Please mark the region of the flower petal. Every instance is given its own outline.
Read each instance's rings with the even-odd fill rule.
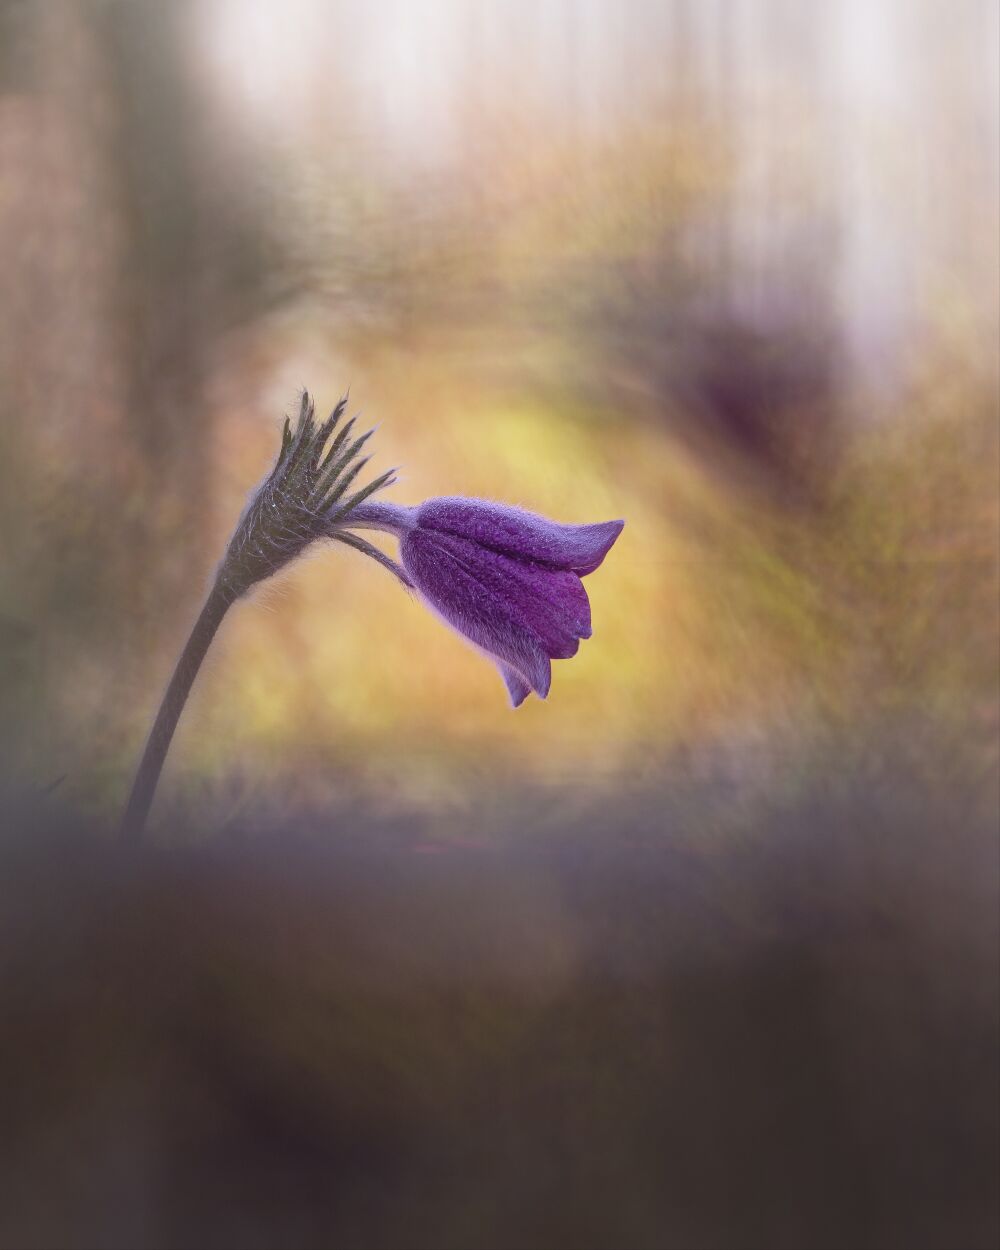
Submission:
[[[600,564],[622,531],[625,522],[619,520],[587,525],[564,525],[524,510],[487,501],[462,497],[446,497],[429,500],[417,509],[417,522],[421,527],[461,537],[519,560],[526,560],[576,572],[581,576],[594,571]]]
[[[521,675],[508,665],[502,662],[498,662],[497,666],[507,686],[513,708],[519,707],[531,692],[531,688]]]
[[[601,564],[623,530],[624,520],[615,520],[607,522],[575,527],[578,532],[577,542],[581,550],[586,549],[589,554],[582,558],[578,564],[574,565],[575,570],[581,578],[595,571]]]
[[[535,635],[550,658],[568,658],[576,654],[580,639],[591,635],[590,603],[577,573],[519,561],[465,539],[440,532],[425,531],[425,537],[438,548],[449,552],[467,572],[506,605],[511,615]]]
[[[476,570],[441,542],[439,535],[416,528],[403,535],[400,546],[403,565],[419,592],[448,624],[495,659],[504,662],[517,672],[541,698],[547,695],[551,680],[550,661],[537,635],[525,624],[517,610],[497,588],[495,582],[481,579]]]

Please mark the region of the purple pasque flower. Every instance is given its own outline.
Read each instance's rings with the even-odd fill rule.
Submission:
[[[436,498],[411,508],[374,500],[358,504],[331,535],[386,563],[450,625],[497,664],[516,708],[531,691],[545,699],[551,683],[551,660],[575,656],[580,640],[591,636],[590,602],[580,579],[597,569],[625,526],[622,520],[586,525],[563,525],[518,508],[462,497]],[[345,533],[345,527],[384,529],[400,539],[401,568],[363,539]]]
[[[309,393],[303,393],[296,426],[286,419],[276,463],[251,496],[235,528],[211,588],[167,686],[142,753],[122,821],[122,835],[133,841],[141,835],[174,732],[200,667],[226,613],[244,594],[291,563],[316,540],[327,537],[360,551],[394,572],[408,587],[416,589],[443,618],[498,663],[515,707],[533,690],[544,699],[550,686],[550,660],[575,655],[581,638],[590,637],[590,606],[580,579],[597,568],[623,528],[621,521],[585,526],[560,525],[521,510],[472,499],[441,498],[410,508],[372,501],[372,496],[395,480],[391,469],[356,490],[352,487],[368,460],[359,456],[372,431],[351,440],[354,419],[337,428],[346,407],[346,396],[325,421],[317,423]],[[399,537],[402,566],[353,530],[383,528]]]

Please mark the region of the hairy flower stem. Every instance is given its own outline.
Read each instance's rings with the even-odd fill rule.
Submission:
[[[172,738],[196,676],[222,620],[236,596],[218,580],[207,599],[180,656],[164,695],[138,767],[121,824],[121,838],[134,843],[140,839],[153,799],[155,791]]]
[[[354,510],[382,488],[396,481],[391,469],[349,494],[349,489],[368,460],[357,458],[373,431],[348,442],[354,419],[333,434],[346,408],[345,396],[325,421],[316,423],[314,401],[303,391],[297,424],[286,419],[275,465],[251,495],[227,547],[213,587],[183,651],[165,693],[139,765],[121,825],[122,837],[135,843],[142,833],[169,746],[196,676],[223,617],[233,602],[295,560],[310,544],[327,538],[358,550],[389,569],[407,585],[411,583],[397,563],[348,529]]]

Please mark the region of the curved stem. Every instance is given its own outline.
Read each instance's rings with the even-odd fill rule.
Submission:
[[[367,528],[384,530],[399,536],[414,526],[416,507],[396,504],[381,500],[369,500],[356,505],[344,520],[343,525],[352,529]]]
[[[128,841],[138,841],[142,833],[168,749],[182,711],[202,662],[224,616],[235,598],[216,583],[206,601],[178,661],[164,695],[138,767],[121,824],[121,836]]]

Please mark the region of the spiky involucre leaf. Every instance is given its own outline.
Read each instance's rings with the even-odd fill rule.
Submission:
[[[332,462],[329,455],[325,460],[314,490],[313,496],[315,500],[325,499],[328,505],[336,497],[330,493],[338,488],[338,480],[346,468],[355,458],[375,431],[369,430],[357,439]],[[347,427],[341,434],[347,433]]]
[[[290,421],[286,415],[282,433],[282,441],[278,459],[279,466],[284,461],[292,442],[292,437]]]
[[[324,447],[346,408],[347,400],[346,395],[337,404],[327,419],[318,429],[314,440],[313,459],[313,466],[314,470],[318,467]]]
[[[351,432],[356,423],[357,417],[351,417],[334,439],[321,463],[321,470],[326,471]]]
[[[341,526],[348,524],[351,507],[392,481],[392,472],[384,474],[336,508],[336,520],[331,523],[331,509],[343,498],[369,460],[358,455],[374,431],[370,430],[347,444],[356,418],[348,420],[329,442],[346,409],[347,397],[341,399],[324,422],[316,423],[314,403],[307,391],[303,393],[295,426],[286,417],[275,467],[252,496],[236,528],[219,571],[220,584],[235,598],[288,563],[316,538],[342,536]]]
[[[372,481],[348,499],[346,503],[337,508],[328,518],[331,524],[335,524],[345,518],[349,518],[351,512],[361,503],[377,491],[393,484],[396,480],[395,476],[396,470],[391,469]]]
[[[333,487],[324,497],[322,503],[323,511],[328,514],[331,508],[341,497],[359,474],[369,462],[372,457],[364,457],[341,474],[336,480]]]
[[[349,531],[339,531],[331,536],[337,541],[354,549],[369,557],[392,573],[407,589],[413,589],[413,582],[400,564],[367,540]]]

